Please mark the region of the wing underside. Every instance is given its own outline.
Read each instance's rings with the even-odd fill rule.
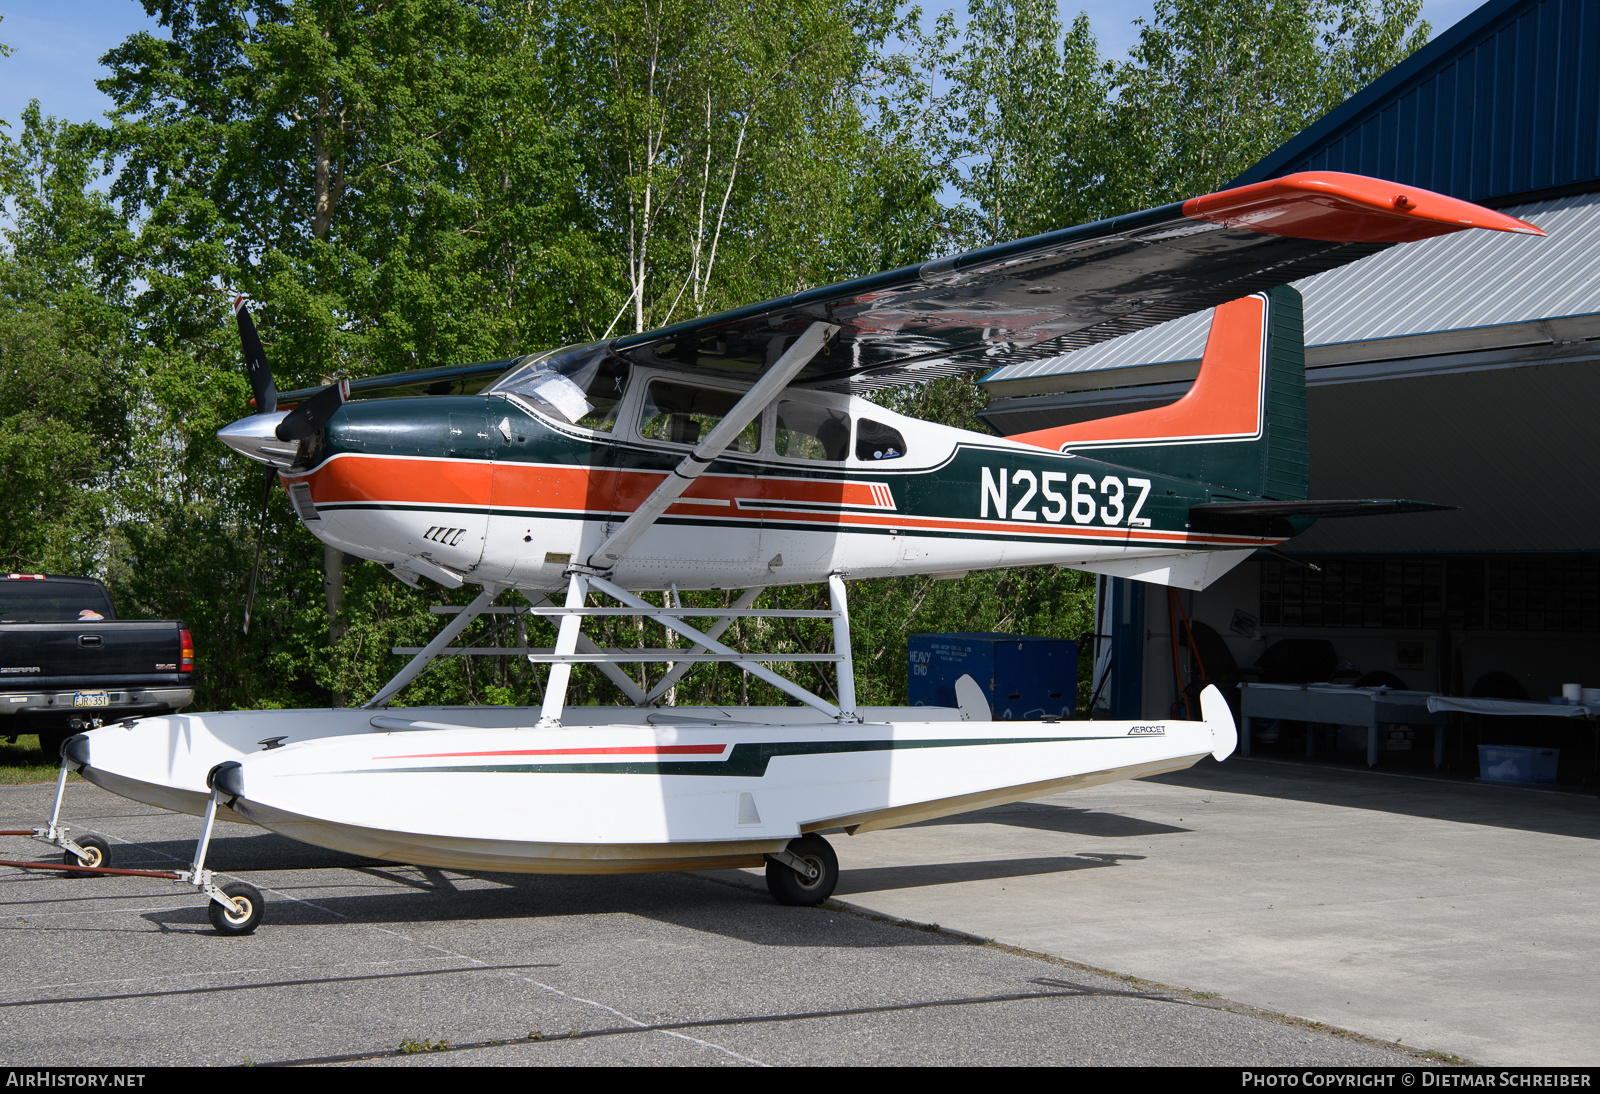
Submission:
[[[792,386],[836,391],[865,390],[990,369],[1014,362],[1055,356],[1346,264],[1395,244],[1473,227],[1542,235],[1533,225],[1453,198],[1360,176],[1325,172],[1294,175],[820,288],[636,335],[564,351],[590,359],[601,349],[633,363],[684,372],[752,379],[766,371],[807,327],[820,319],[840,328],[825,350],[800,372]],[[508,360],[353,381],[352,396],[475,392],[517,362]],[[282,395],[280,405],[311,394],[312,390]]]
[[[832,343],[797,379],[794,386],[838,390],[862,390],[981,370],[1067,352],[1352,262],[1391,245],[1473,227],[1542,235],[1525,222],[1448,197],[1363,177],[1325,172],[1291,176],[852,281],[618,340],[612,350],[634,362],[675,369],[753,375],[775,360],[786,342],[820,318],[842,328]]]

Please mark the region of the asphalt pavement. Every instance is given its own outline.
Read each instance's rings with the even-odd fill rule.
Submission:
[[[365,862],[234,824],[218,828],[209,865],[260,887],[269,903],[262,929],[242,938],[215,934],[193,889],[153,878],[67,878],[0,867],[0,1059],[7,1065],[473,1064],[750,1065],[1057,1064],[1426,1065],[1428,1042],[1395,1046],[1256,1011],[1217,993],[1235,980],[1190,976],[1181,954],[1206,942],[1171,926],[1172,903],[1160,894],[1184,860],[1228,849],[1246,868],[1251,856],[1232,838],[1165,815],[1199,797],[1190,787],[1148,784],[1061,805],[1052,800],[869,836],[834,838],[845,866],[839,903],[817,908],[779,908],[751,873],[602,876],[498,875]],[[156,811],[83,784],[69,785],[66,819],[111,841],[117,867],[174,868],[190,859],[199,820]],[[46,818],[53,786],[0,787],[0,828],[30,827]],[[1101,948],[1108,921],[1139,905],[1138,891],[1155,898],[1120,924],[1133,949]],[[2,857],[37,857],[41,844],[8,835]]]
[[[1600,801],[1592,796],[1281,762],[1207,759],[1189,771],[1069,793],[864,837],[836,840],[844,870],[838,898],[881,914],[930,922],[1125,974],[1488,1065],[1600,1064],[1594,1031],[1600,1027]]]

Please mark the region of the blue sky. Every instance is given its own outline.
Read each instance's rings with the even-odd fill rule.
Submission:
[[[0,42],[13,47],[11,56],[0,59],[0,118],[10,122],[14,135],[22,111],[30,99],[38,98],[45,113],[75,121],[97,119],[111,104],[93,85],[107,74],[98,61],[110,49],[140,29],[158,30],[138,0],[38,0],[28,3],[0,0]],[[1136,37],[1133,20],[1151,13],[1151,0],[1062,0],[1063,19],[1068,21],[1080,10],[1087,11],[1104,55],[1123,56]],[[1476,8],[1480,0],[1425,0],[1424,14],[1436,34]],[[937,10],[945,6],[937,0],[924,0],[924,9]]]

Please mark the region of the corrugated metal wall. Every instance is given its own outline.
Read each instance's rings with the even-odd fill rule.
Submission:
[[[1593,0],[1492,0],[1234,181],[1240,184],[1303,170],[1336,170],[1389,179],[1479,202],[1600,181],[1600,4]]]

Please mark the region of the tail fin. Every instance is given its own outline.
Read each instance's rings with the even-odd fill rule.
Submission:
[[[1231,493],[1287,501],[1305,500],[1309,494],[1302,297],[1293,287],[1283,286],[1216,307],[1199,374],[1189,393],[1167,406],[1017,435],[1009,439],[1065,452],[1077,452],[1117,465],[1207,484]]]

